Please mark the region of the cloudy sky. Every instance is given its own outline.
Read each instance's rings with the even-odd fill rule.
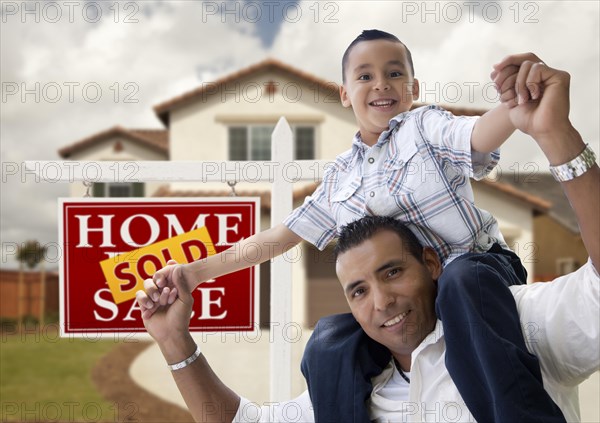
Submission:
[[[161,1],[107,1],[33,2],[1,1],[1,77],[2,87],[0,140],[2,167],[1,217],[2,267],[16,267],[13,245],[32,238],[48,244],[57,240],[57,198],[67,195],[67,185],[43,182],[24,172],[24,160],[58,160],[57,148],[113,126],[157,128],[162,127],[151,108],[155,104],[270,56],[328,80],[340,82],[340,58],[346,46],[362,29],[377,28],[397,34],[411,49],[426,101],[470,107],[492,107],[493,93],[485,90],[492,64],[511,53],[533,51],[551,66],[569,71],[572,76],[572,122],[598,153],[599,149],[600,10],[598,1],[478,1],[474,2],[370,1],[243,1],[239,2]],[[501,167],[537,162],[542,170],[548,165],[529,139],[516,136],[505,145]]]

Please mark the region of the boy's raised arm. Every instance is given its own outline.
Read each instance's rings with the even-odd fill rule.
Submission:
[[[505,105],[501,104],[481,116],[476,122],[473,129],[471,137],[471,146],[472,150],[482,153],[489,153],[499,148],[516,129],[509,118],[509,110]]]
[[[497,106],[483,115],[477,121],[472,132],[471,145],[473,150],[482,153],[489,153],[499,148],[510,136],[515,131],[515,127],[510,117],[510,108],[530,100],[538,98],[541,93],[538,85],[534,84],[527,85],[518,83],[525,73],[518,62],[512,63],[505,63],[498,67],[499,64],[494,66],[494,70],[490,76],[496,83],[496,87],[500,95],[501,104]],[[517,93],[517,87],[521,88]]]
[[[225,252],[211,256],[206,259],[183,265],[183,273],[190,289],[194,288],[202,282],[211,279],[262,263],[287,251],[301,242],[302,238],[289,229],[283,224],[279,224],[273,227],[252,236],[235,244]],[[158,283],[155,276],[155,282]]]
[[[158,306],[158,300],[162,289],[166,287],[173,287],[174,272],[181,274],[186,285],[191,291],[202,282],[262,263],[287,251],[302,241],[302,238],[281,223],[271,228],[258,233],[235,244],[229,249],[223,252],[189,264],[171,264],[156,272],[153,278],[154,284],[145,288],[149,301],[145,303],[152,306],[142,306],[147,316],[151,315]]]

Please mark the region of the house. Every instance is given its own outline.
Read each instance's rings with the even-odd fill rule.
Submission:
[[[270,159],[270,135],[278,119],[284,115],[292,127],[295,141],[295,158],[329,160],[347,149],[356,130],[355,118],[351,110],[341,106],[337,85],[273,59],[268,59],[156,105],[154,110],[164,129],[128,129],[117,126],[62,148],[59,153],[63,158],[71,160],[168,160],[237,161],[266,160]],[[294,321],[310,327],[324,315],[348,310],[335,274],[330,246],[321,252],[304,242],[300,247],[301,259],[294,263],[293,274]],[[534,217],[547,214],[550,203],[507,183],[484,180],[474,184],[476,201],[482,208],[493,211],[509,244],[524,249],[534,245]],[[228,196],[231,190],[225,183],[172,183],[167,185],[155,183],[108,183],[93,185],[93,196],[106,196]],[[270,227],[270,184],[239,182],[235,189],[238,195],[260,196],[262,200],[262,229]],[[261,267],[261,322],[268,322],[269,275],[268,266]],[[318,185],[313,182],[296,183],[294,190],[294,206],[299,205]],[[486,111],[448,107],[457,115],[479,115]],[[71,184],[71,196],[84,196],[86,189],[82,184]],[[524,261],[530,275],[534,274],[533,261]]]

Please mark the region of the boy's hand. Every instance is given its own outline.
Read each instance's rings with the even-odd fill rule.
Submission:
[[[146,279],[144,282],[144,302],[137,301],[142,310],[142,317],[145,319],[150,317],[159,307],[172,304],[177,297],[178,288],[175,282],[177,280],[178,284],[185,287],[187,291],[191,292],[191,285],[187,279],[184,270],[186,266],[178,264],[175,260],[170,260],[165,267],[159,270],[154,274],[152,279]]]
[[[193,298],[189,289],[180,274],[179,267],[175,261],[169,261],[168,264],[171,269],[170,274],[173,287],[164,287],[160,292],[159,296],[156,301],[152,301],[148,295],[149,288],[156,287],[152,279],[146,279],[144,282],[145,291],[138,291],[136,294],[136,300],[142,311],[142,317],[147,331],[156,341],[162,344],[171,340],[177,340],[181,335],[189,332],[189,323],[191,315],[193,302]]]
[[[516,128],[532,136],[539,141],[550,136],[554,132],[563,131],[571,127],[568,117],[569,107],[569,87],[570,77],[568,73],[548,67],[539,57],[531,53],[508,56],[495,66],[492,78],[501,94],[501,101],[510,108],[510,118]]]
[[[524,53],[505,57],[502,61],[495,65],[491,77],[495,84],[501,96],[499,101],[511,108],[529,102],[537,100],[541,97],[542,92],[542,88],[537,80],[533,76],[532,71],[539,71],[539,67],[545,65],[538,56],[532,53]]]

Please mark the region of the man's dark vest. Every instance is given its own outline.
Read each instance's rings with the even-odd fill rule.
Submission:
[[[316,422],[321,423],[337,422],[352,423],[370,422],[369,413],[365,403],[370,397],[372,390],[371,378],[380,374],[391,359],[390,350],[369,338],[350,313],[330,316],[320,319],[306,347],[301,365],[302,372],[307,382]]]

